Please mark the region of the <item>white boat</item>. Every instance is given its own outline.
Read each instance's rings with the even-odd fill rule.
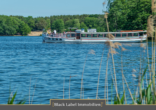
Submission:
[[[57,43],[68,42],[81,43],[85,42],[83,43],[90,43],[88,42],[95,43],[102,43],[107,41],[128,43],[142,42],[146,40],[147,39],[147,35],[143,33],[146,33],[146,31],[140,31],[132,32],[134,31],[128,32],[96,32],[96,29],[91,29],[89,30],[88,28],[88,32],[84,32],[84,30],[77,30],[74,32],[68,32],[64,34],[60,33],[62,34],[58,34],[52,35],[53,34],[44,33],[42,34],[43,40],[43,42],[50,43]],[[110,34],[114,36],[114,38],[110,39],[109,37],[108,39],[108,34]]]

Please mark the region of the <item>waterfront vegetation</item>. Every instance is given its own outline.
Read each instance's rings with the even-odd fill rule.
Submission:
[[[9,15],[11,16],[0,15],[0,35],[26,35],[32,31],[41,31],[44,29],[52,29],[52,31],[56,28],[57,32],[69,31],[68,27],[76,27],[80,29],[83,28],[87,31],[87,28],[96,28],[98,33],[99,32],[103,32],[107,31],[107,28],[106,23],[104,19],[104,15],[102,14],[98,14],[90,15],[85,14],[81,15],[60,15],[45,17],[40,17],[34,18],[31,16],[25,17],[21,16],[17,16]],[[110,27],[110,31],[125,30],[146,30],[148,17],[152,14],[151,9],[151,0],[108,0],[108,4],[107,8],[109,15],[108,14],[108,19]]]

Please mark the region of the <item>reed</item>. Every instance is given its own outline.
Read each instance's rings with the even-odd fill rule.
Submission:
[[[123,72],[123,66],[122,55],[123,51],[124,51],[128,50],[122,47],[120,48],[122,48],[121,51],[121,67],[122,71],[121,69],[122,75],[122,79],[123,91],[125,91],[124,83]],[[125,104],[127,104],[126,97],[126,91],[125,93],[125,98],[124,96],[125,102]]]
[[[108,66],[109,54],[108,52],[107,59],[106,71],[105,82],[105,93],[104,91],[105,94],[104,94],[106,101],[107,104],[108,100],[108,82],[107,78]],[[106,90],[107,92],[107,98],[106,96]],[[107,87],[107,88],[106,89],[106,87]]]
[[[115,88],[115,82],[113,76],[113,74],[111,66],[110,65],[111,76],[112,84],[112,88],[113,88],[113,84]],[[112,95],[111,96],[112,98]],[[113,101],[114,103],[114,100]],[[113,90],[113,89],[112,89],[112,90]]]
[[[113,54],[114,54],[118,53],[113,49],[112,48],[111,46],[110,48],[110,52],[111,50],[110,54],[111,52],[113,66],[114,74],[115,84],[116,94],[120,102],[120,100],[118,92],[117,82],[116,77],[115,66]]]
[[[34,89],[32,98],[31,105],[33,101],[33,97],[35,92],[36,84],[37,80],[36,80]]]
[[[140,93],[139,91],[141,98],[142,101],[142,89],[141,91],[142,87],[140,85],[142,72],[141,69],[141,63],[142,65],[141,61],[142,57],[141,48],[140,49],[140,67],[139,80],[139,85],[140,89],[139,87],[140,91]],[[140,47],[143,47],[143,44],[141,42]],[[143,84],[144,84],[144,83],[143,82]]]
[[[134,100],[130,89],[126,80],[125,76],[123,75],[124,80],[126,84],[130,95],[133,102],[134,102]]]
[[[78,75],[71,76],[70,74],[69,81],[69,100],[70,98],[70,85],[71,79],[72,77],[76,77]]]
[[[133,104],[144,104],[142,103],[146,104],[150,102],[149,100],[150,100],[148,95],[152,93],[149,93],[150,90],[148,89],[151,87],[151,83],[149,83],[148,87],[147,87],[145,92],[144,86],[145,88],[144,83],[144,79],[147,68],[145,69],[143,73],[142,72],[142,61],[140,58],[140,73],[141,73],[143,74],[139,74],[140,80],[138,84],[139,84],[139,89],[140,87],[139,92],[140,90],[139,98],[137,98],[138,89],[137,87],[137,91],[133,92],[135,93],[135,97],[133,99],[132,93],[127,82],[125,77],[123,73],[123,72],[122,57],[121,59],[122,75],[122,82],[124,87],[124,82],[125,82],[128,89],[130,95],[133,102]],[[123,95],[120,100],[120,97],[119,99],[120,95],[119,96],[118,98],[116,94],[116,98],[114,100],[114,104],[123,104],[124,102],[123,103],[123,98],[125,98],[125,91],[123,88]],[[115,76],[114,74],[114,81],[112,76],[112,80],[115,87],[115,90],[117,85],[115,83]],[[114,44],[109,42],[108,44],[111,45],[113,45],[112,48],[114,45]],[[122,47],[122,49],[121,47],[122,51],[125,51],[126,49]],[[105,78],[105,86],[106,84],[106,82],[107,78]],[[105,99],[106,97],[106,92],[104,95]],[[137,77],[133,74],[132,75],[133,77]],[[118,52],[113,51],[115,52],[112,52],[112,53],[116,53]],[[107,70],[106,68],[106,76],[107,74]],[[139,46],[142,47],[143,47],[143,45]],[[106,86],[105,87],[105,92],[106,90]],[[140,53],[141,59],[142,57]],[[106,66],[107,69],[109,67]],[[111,50],[110,49],[110,54],[111,52]],[[134,70],[135,72],[137,71],[135,70]],[[152,78],[154,78],[153,76]],[[153,97],[155,97],[154,95]],[[113,63],[113,60],[112,61]],[[113,69],[114,71],[114,68]],[[126,103],[126,100],[125,101]]]
[[[87,54],[85,60],[82,73],[81,80],[81,85],[80,96],[80,100],[82,98],[82,94],[83,84],[83,77],[85,66],[87,60],[88,54],[92,54],[95,55],[95,51],[91,49]],[[84,90],[83,89],[83,94],[84,94]],[[83,96],[84,99],[84,95]]]
[[[137,89],[135,93],[135,100],[134,104],[137,104],[137,101],[136,101],[138,93],[138,86]]]
[[[85,66],[88,55],[87,53],[85,60],[82,73],[81,82],[81,87],[80,96],[80,100],[82,96],[81,94],[82,94],[83,82],[83,77]]]
[[[96,98],[97,100],[98,94],[98,88],[99,84],[100,74],[101,66],[104,53],[104,49],[103,48],[103,53],[102,53],[100,65],[99,70],[98,78],[97,89]]]
[[[115,88],[117,97],[119,100],[120,101],[119,95],[118,92],[117,82],[116,78],[115,67],[113,54],[114,54],[118,53],[113,49],[112,50],[113,47],[116,48],[118,47],[117,44],[114,44],[110,41],[106,42],[106,45],[109,46],[110,46],[110,51],[112,59],[113,66],[115,81]],[[107,27],[108,33],[108,35],[106,35],[110,38],[108,39],[114,39],[114,36],[109,33],[109,27],[107,19],[109,17],[107,16],[108,14],[106,11],[104,17],[106,20]]]

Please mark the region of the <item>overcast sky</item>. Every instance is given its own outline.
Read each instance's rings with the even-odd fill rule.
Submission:
[[[102,11],[102,10],[106,10],[105,9],[102,4],[105,0],[1,0],[0,3],[0,15],[18,15],[27,17],[28,16],[38,17],[39,16],[44,16],[42,17],[53,15],[65,15],[88,14],[103,14]]]

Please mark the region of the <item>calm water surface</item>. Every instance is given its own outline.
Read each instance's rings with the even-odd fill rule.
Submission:
[[[81,81],[81,77],[83,69],[85,62],[85,67],[83,76],[84,90],[84,99],[96,99],[97,84],[100,65],[102,54],[104,48],[104,54],[102,60],[99,83],[98,98],[103,99],[104,97],[105,78],[106,72],[106,68],[108,49],[104,44],[91,43],[81,44],[57,43],[42,43],[42,37],[7,37],[0,37],[0,104],[6,104],[10,95],[10,91],[13,95],[17,90],[17,95],[15,103],[24,98],[27,100],[26,104],[32,103],[33,104],[49,104],[50,99],[63,99],[63,86],[64,88],[64,98],[69,100],[69,84],[70,76],[71,74],[70,88],[70,99],[80,99]],[[121,53],[120,49],[115,49],[119,54],[114,55],[114,59],[116,72],[117,81],[119,93],[123,94],[122,93],[121,61],[122,61],[123,65],[123,72],[125,76],[130,88],[132,92],[135,91],[138,83],[138,77],[140,69],[140,58],[141,56],[142,68],[146,67],[147,63],[146,50],[140,47],[140,43],[133,43],[129,47],[126,43],[122,46],[128,50]],[[114,76],[110,73],[113,73],[113,68],[112,61],[110,56],[108,64],[108,89],[109,103],[113,95],[114,98],[115,92],[114,85],[112,88],[112,77],[114,80]],[[94,54],[87,54],[91,49],[95,51],[95,56]],[[131,99],[129,93],[127,90],[127,99]],[[150,49],[151,51],[150,41],[149,43],[149,54],[151,54]],[[136,77],[132,77],[132,73],[136,75]],[[136,72],[132,71],[135,68]],[[87,58],[86,60],[86,55],[88,55]],[[146,43],[143,44],[146,45]]]

